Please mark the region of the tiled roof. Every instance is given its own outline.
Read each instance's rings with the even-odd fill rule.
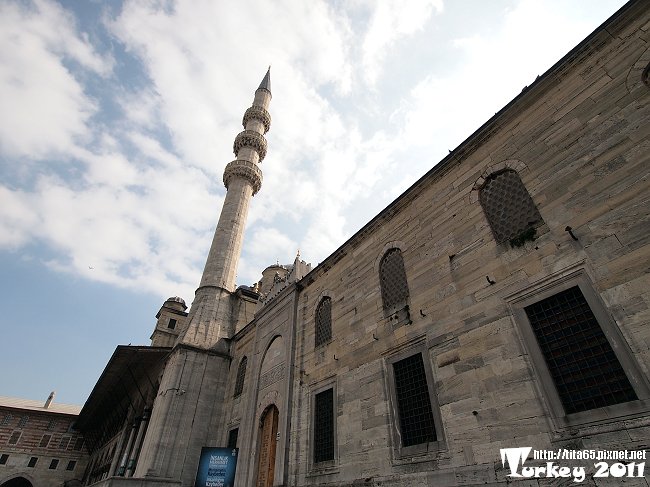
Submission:
[[[54,413],[74,415],[78,415],[81,410],[81,406],[77,405],[62,404],[54,402],[52,402],[48,408],[44,408],[45,400],[41,401],[17,398],[0,396],[0,407],[4,407],[49,413]]]

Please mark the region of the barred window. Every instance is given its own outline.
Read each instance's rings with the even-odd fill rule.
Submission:
[[[227,444],[227,448],[229,448],[233,449],[237,447],[238,435],[238,428],[235,428],[229,431],[229,432]]]
[[[52,435],[48,434],[44,434],[39,444],[39,447],[44,448],[45,448],[48,446],[51,439]]]
[[[602,329],[578,286],[577,285],[524,308],[566,414],[574,413],[630,401],[637,399],[637,395]]]
[[[58,448],[64,450],[68,447],[71,437],[62,437],[59,443]]]
[[[47,428],[47,430],[54,430],[55,427],[57,422],[55,419],[53,419],[49,421]]]
[[[392,248],[386,252],[380,263],[380,283],[383,307],[386,312],[391,313],[406,306],[409,295],[408,287],[403,259],[400,249],[396,248]]]
[[[437,437],[433,414],[422,355],[418,353],[393,364],[396,397],[402,443],[403,447],[436,441]]]
[[[29,419],[29,416],[26,415],[21,417],[18,424],[18,428],[24,428],[26,425]]]
[[[247,357],[244,357],[240,362],[237,373],[236,380],[235,384],[234,397],[239,397],[242,393],[245,379],[247,363]]]
[[[16,445],[18,442],[21,436],[22,432],[20,431],[13,431],[8,441],[8,444],[12,445]]]
[[[84,442],[84,438],[82,437],[78,437],[75,442],[74,445],[73,450],[76,451],[81,451],[83,447]]]
[[[506,170],[489,176],[479,193],[479,200],[487,219],[495,239],[499,243],[510,241],[524,237],[527,233],[531,233],[533,238],[535,225],[542,222],[542,218],[527,190],[517,173],[512,170]]]
[[[318,347],[330,341],[332,337],[331,322],[331,297],[324,297],[319,304],[316,311],[315,324],[315,347]]]
[[[2,421],[0,424],[1,426],[5,426],[9,424],[9,423],[12,419],[12,415],[10,414],[5,414]]]
[[[330,388],[315,395],[314,406],[314,446],[313,451],[314,459],[314,463],[328,461],[334,459],[334,400],[333,389]]]

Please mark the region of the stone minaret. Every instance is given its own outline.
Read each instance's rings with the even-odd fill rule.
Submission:
[[[261,189],[262,175],[259,165],[266,155],[267,143],[263,135],[270,129],[270,116],[267,110],[271,99],[270,67],[254,96],[253,104],[245,113],[243,119],[244,130],[237,135],[234,142],[235,159],[226,166],[223,177],[227,192],[201,280],[184,327],[168,359],[154,404],[151,418],[134,476],[180,480],[183,485],[193,485],[202,446],[217,444],[222,437],[223,402],[231,358],[229,348],[230,340],[235,332],[235,320],[232,314],[236,272],[241,250],[245,225],[251,197]]]

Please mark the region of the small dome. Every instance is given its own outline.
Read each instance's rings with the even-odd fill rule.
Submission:
[[[175,296],[167,299],[166,302],[173,302],[181,304],[183,306],[183,310],[187,308],[185,301],[181,297]]]

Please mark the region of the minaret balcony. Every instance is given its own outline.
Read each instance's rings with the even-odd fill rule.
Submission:
[[[249,161],[243,160],[235,160],[229,163],[228,163],[224,171],[223,178],[224,185],[228,188],[230,181],[234,178],[242,178],[250,182],[252,186],[254,195],[261,189],[262,179],[262,172],[258,165]]]
[[[237,157],[239,150],[245,147],[249,147],[257,151],[260,162],[263,160],[267,152],[267,141],[262,135],[255,131],[249,130],[244,130],[237,135],[234,142],[233,147],[234,153]]]
[[[260,122],[264,125],[264,133],[266,133],[270,130],[271,120],[271,115],[267,110],[262,107],[254,105],[247,109],[243,117],[242,123],[245,129],[248,122],[252,120],[256,120]]]

